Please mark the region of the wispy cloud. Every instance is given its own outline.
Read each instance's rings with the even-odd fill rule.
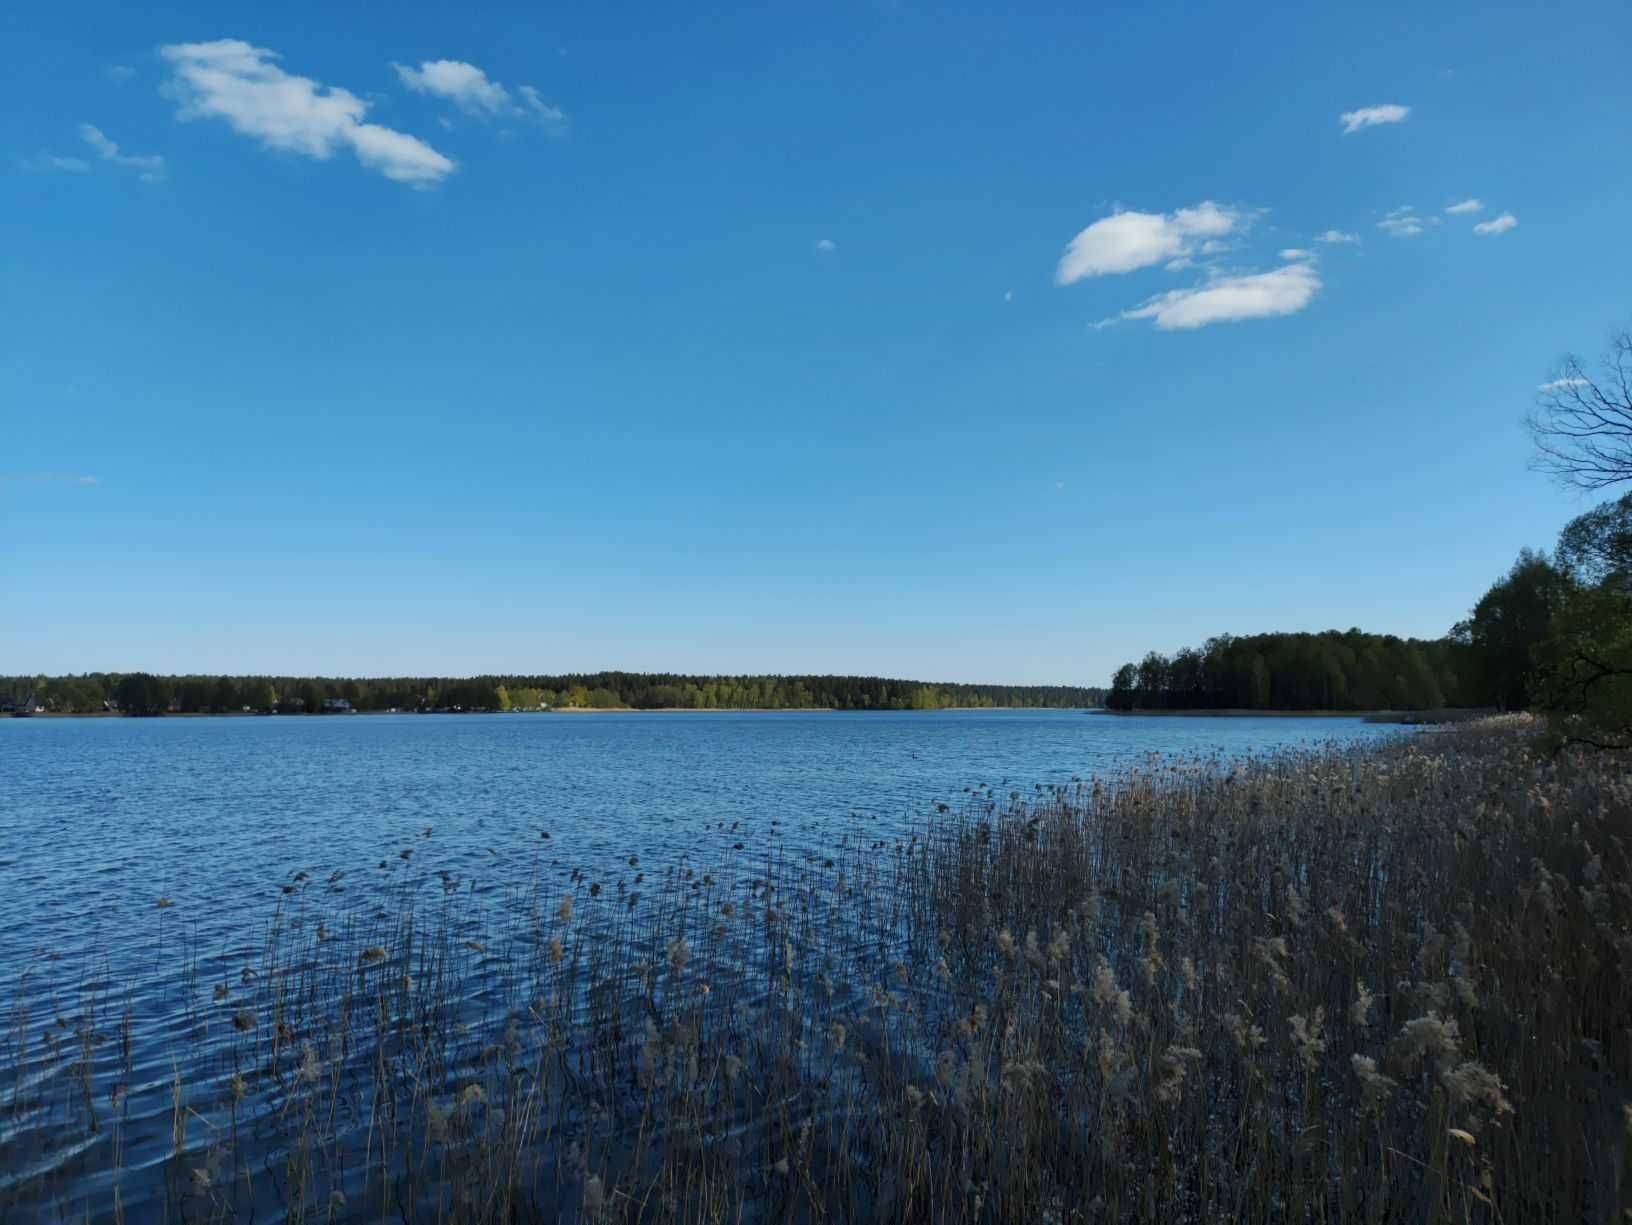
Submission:
[[[1070,241],[1056,268],[1055,283],[1064,286],[1089,277],[1123,273],[1161,263],[1183,268],[1195,254],[1207,254],[1222,248],[1218,240],[1235,230],[1242,222],[1240,211],[1223,207],[1209,200],[1192,207],[1164,214],[1120,210],[1087,226]]]
[[[1445,207],[1444,212],[1449,215],[1465,215],[1472,214],[1482,211],[1485,205],[1479,198],[1470,198]]]
[[[91,168],[90,163],[82,158],[42,152],[35,155],[21,158],[18,164],[25,173],[34,174],[72,173],[79,174],[87,173]]]
[[[1537,392],[1548,393],[1560,391],[1575,387],[1588,386],[1588,380],[1580,377],[1561,377],[1538,385]]]
[[[121,153],[119,146],[94,125],[82,122],[78,129],[81,139],[94,150],[102,161],[136,170],[141,180],[147,182],[161,182],[165,179],[167,170],[165,159],[159,155],[137,155]]]
[[[1510,212],[1505,212],[1489,221],[1476,224],[1472,227],[1475,234],[1485,236],[1498,236],[1511,230],[1518,225],[1518,219]]]
[[[16,484],[89,486],[101,484],[101,478],[97,475],[56,472],[36,472],[24,474],[0,474],[0,486]]]
[[[1394,238],[1406,238],[1418,236],[1424,232],[1425,224],[1424,220],[1412,206],[1407,205],[1394,209],[1377,222],[1377,227]]]
[[[530,85],[523,85],[518,88],[518,92],[522,97],[525,111],[530,117],[547,124],[564,122],[566,113],[558,106],[544,103],[538,90]]]
[[[1398,104],[1383,104],[1359,108],[1342,114],[1340,118],[1344,134],[1351,134],[1365,128],[1381,125],[1399,123],[1406,119],[1410,112],[1410,107]]]
[[[259,140],[262,147],[327,161],[337,148],[349,148],[361,163],[390,179],[424,189],[439,184],[457,168],[455,162],[415,136],[363,120],[369,105],[344,88],[324,86],[313,80],[288,73],[277,65],[278,54],[232,38],[210,42],[167,45],[159,49],[174,69],[168,90],[180,102],[180,118],[220,118],[240,134]]]
[[[1286,261],[1304,261],[1311,260],[1315,257],[1312,252],[1306,249],[1298,248],[1286,248],[1279,251],[1279,257]]]
[[[1323,286],[1312,260],[1297,260],[1267,272],[1219,276],[1199,286],[1162,293],[1134,308],[1092,326],[1104,327],[1123,320],[1148,319],[1160,330],[1189,330],[1212,324],[1291,315],[1305,308]]]
[[[814,245],[815,249],[818,253],[829,253],[836,252],[837,248],[837,244],[833,239],[825,238],[818,239]]]
[[[1329,229],[1315,236],[1315,241],[1325,244],[1347,244],[1360,242],[1360,237],[1357,233],[1339,231],[1335,229]]]
[[[451,60],[423,61],[417,68],[396,63],[392,65],[404,86],[415,92],[440,97],[453,103],[470,116],[482,119],[525,118],[548,124],[560,123],[566,117],[560,108],[544,102],[538,90],[530,85],[520,85],[516,91],[520,101],[501,83],[488,77],[482,69],[467,62]]]

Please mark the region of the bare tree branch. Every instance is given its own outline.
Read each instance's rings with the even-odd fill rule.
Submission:
[[[1566,359],[1557,377],[1542,386],[1538,406],[1527,420],[1537,452],[1533,466],[1565,484],[1588,490],[1598,490],[1632,480],[1632,332],[1624,332],[1614,338],[1597,377],[1588,372],[1583,362],[1573,355]]]

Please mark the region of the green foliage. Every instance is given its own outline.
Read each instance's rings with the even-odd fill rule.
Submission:
[[[1595,586],[1613,580],[1624,589],[1632,586],[1632,492],[1616,500],[1606,502],[1571,521],[1561,532],[1555,556],[1556,565],[1580,585]]]
[[[1463,697],[1458,679],[1459,646],[1443,641],[1410,640],[1352,630],[1320,633],[1274,633],[1240,637],[1225,635],[1210,639],[1201,649],[1184,649],[1171,659],[1152,651],[1138,665],[1126,664],[1116,673],[1105,705],[1115,709],[1266,709],[1317,710],[1428,709]]]
[[[1554,614],[1563,606],[1572,586],[1569,578],[1549,562],[1545,555],[1524,550],[1508,574],[1496,582],[1475,606],[1469,618],[1453,629],[1451,636],[1469,648],[1468,656],[1473,673],[1471,683],[1492,703],[1510,711],[1531,707],[1538,697],[1535,652],[1546,637]]]
[[[170,679],[143,673],[132,673],[122,676],[114,689],[114,698],[119,708],[127,714],[138,716],[162,715],[168,709],[172,688]]]
[[[47,680],[37,687],[36,701],[50,711],[68,713],[89,713],[102,711],[109,694],[101,678],[92,675],[63,677]]]
[[[1576,517],[1561,533],[1555,560],[1527,549],[1444,640],[1423,641],[1360,633],[1284,634],[1213,638],[1201,650],[1184,649],[1171,659],[1154,652],[1117,670],[1106,704],[1115,709],[1240,709],[1424,710],[1448,706],[1535,709],[1554,715],[1554,739],[1632,748],[1632,497],[1631,493]]]
[[[1556,715],[1551,731],[1555,742],[1575,742],[1604,747],[1632,748],[1632,596],[1622,584],[1607,576],[1598,586],[1574,591],[1551,622],[1549,632],[1537,652],[1538,689],[1545,708]]]
[[[527,710],[555,706],[596,709],[785,709],[910,710],[1005,706],[1075,708],[1099,705],[1105,690],[1063,686],[1013,686],[934,683],[875,677],[817,676],[709,676],[604,672],[550,676],[491,676],[471,678],[361,678],[186,676],[158,678],[146,674],[0,678],[0,695],[19,703],[37,694],[47,709],[66,713],[101,709],[104,695],[128,693],[144,713],[161,713],[171,705],[181,713],[276,712],[321,713],[325,699],[344,698],[358,711],[482,711]],[[118,698],[120,710],[134,709]]]

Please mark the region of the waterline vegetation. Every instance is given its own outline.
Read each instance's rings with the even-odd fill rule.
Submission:
[[[1532,722],[1518,715],[1423,738],[1239,762],[1165,760],[1052,790],[978,790],[904,837],[882,839],[863,821],[829,850],[719,827],[694,862],[574,869],[563,888],[542,859],[528,883],[503,889],[435,865],[434,830],[385,865],[373,890],[299,871],[283,879],[263,939],[212,955],[190,943],[185,893],[155,906],[151,939],[162,982],[142,989],[185,998],[187,1023],[173,1063],[144,1050],[143,998],[122,997],[96,963],[42,953],[14,989],[0,1064],[0,1213],[73,1218],[507,1221],[536,1219],[1251,1220],[1606,1220],[1622,1209],[1632,1123],[1632,863],[1625,840],[1632,790],[1620,755],[1538,747]]]

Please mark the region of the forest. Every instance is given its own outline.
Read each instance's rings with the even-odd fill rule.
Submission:
[[[1607,662],[1625,651],[1625,629],[1632,624],[1632,493],[1571,520],[1552,554],[1526,550],[1443,639],[1419,640],[1364,633],[1359,630],[1216,637],[1169,657],[1154,652],[1117,670],[1105,703],[1112,709],[1430,710],[1447,707],[1507,710],[1568,709],[1624,683],[1628,672]],[[1583,655],[1584,637],[1602,641]]]
[[[1117,670],[1105,704],[1113,709],[1429,710],[1447,706],[1547,713],[1559,739],[1602,747],[1632,748],[1632,491],[1600,503],[1569,521],[1551,552],[1524,550],[1443,639],[1425,641],[1366,634],[1359,630],[1218,637],[1169,657],[1154,652]],[[1538,469],[1571,488],[1595,494],[1632,485],[1632,333],[1622,333],[1597,372],[1573,356],[1565,361],[1561,376],[1543,385],[1541,401],[1530,422]]]
[[[337,708],[359,711],[504,711],[555,708],[596,709],[746,709],[931,710],[958,707],[1092,707],[1102,704],[1103,688],[958,684],[857,676],[703,676],[606,672],[584,674],[485,676],[473,678],[344,678],[265,676],[166,676],[135,672],[0,678],[0,709],[38,709],[51,713],[91,713],[111,710],[134,715],[261,712],[320,713]]]
[[[1200,648],[1184,648],[1170,658],[1151,651],[1139,664],[1124,664],[1115,674],[1106,705],[1114,709],[1148,709],[1421,710],[1463,704],[1467,696],[1459,668],[1467,663],[1458,644],[1450,640],[1413,640],[1352,630],[1317,633],[1269,633],[1237,637],[1225,634],[1210,639]]]

